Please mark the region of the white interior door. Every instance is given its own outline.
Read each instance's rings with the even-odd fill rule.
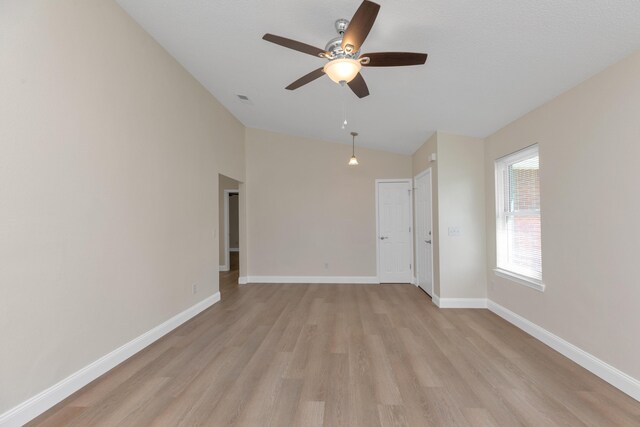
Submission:
[[[432,192],[431,171],[430,169],[415,178],[416,234],[416,278],[418,286],[433,297],[433,260],[432,256],[433,252],[432,223]]]
[[[381,283],[410,283],[412,278],[412,241],[411,180],[399,180],[397,181],[377,181],[378,245],[378,275]]]

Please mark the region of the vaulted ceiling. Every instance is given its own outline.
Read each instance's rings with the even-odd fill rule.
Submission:
[[[350,131],[359,131],[359,145],[407,154],[411,154],[436,130],[471,136],[484,137],[640,48],[640,1],[636,0],[435,0],[377,1],[381,6],[377,20],[363,47],[362,52],[395,51],[429,52],[426,66],[362,69],[372,95],[361,99],[324,77],[292,92],[284,89],[291,82],[324,64],[324,60],[277,46],[260,39],[267,32],[294,39],[323,48],[327,41],[336,36],[334,21],[339,18],[350,18],[360,4],[360,0],[188,0],[118,0],[119,4],[246,126],[350,144]],[[346,129],[340,128],[345,105],[349,124]],[[241,102],[238,94],[249,97],[251,103]]]

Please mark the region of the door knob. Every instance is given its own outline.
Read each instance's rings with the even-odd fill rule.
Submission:
[[[430,240],[425,240],[425,243],[431,244],[433,242]]]
[[[380,240],[384,240],[389,238],[386,236],[382,236],[381,235]]]

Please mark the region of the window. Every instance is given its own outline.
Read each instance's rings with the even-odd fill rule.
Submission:
[[[541,291],[545,289],[542,282],[541,236],[540,184],[538,147],[535,145],[504,157],[496,161],[496,230],[497,264],[496,274]]]

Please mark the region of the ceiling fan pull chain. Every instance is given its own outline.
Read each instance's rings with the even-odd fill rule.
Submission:
[[[346,101],[347,103],[346,94],[347,90],[346,89],[346,85],[342,84],[342,94],[343,114],[343,118],[342,129],[346,128],[348,124],[347,117],[347,108]]]

